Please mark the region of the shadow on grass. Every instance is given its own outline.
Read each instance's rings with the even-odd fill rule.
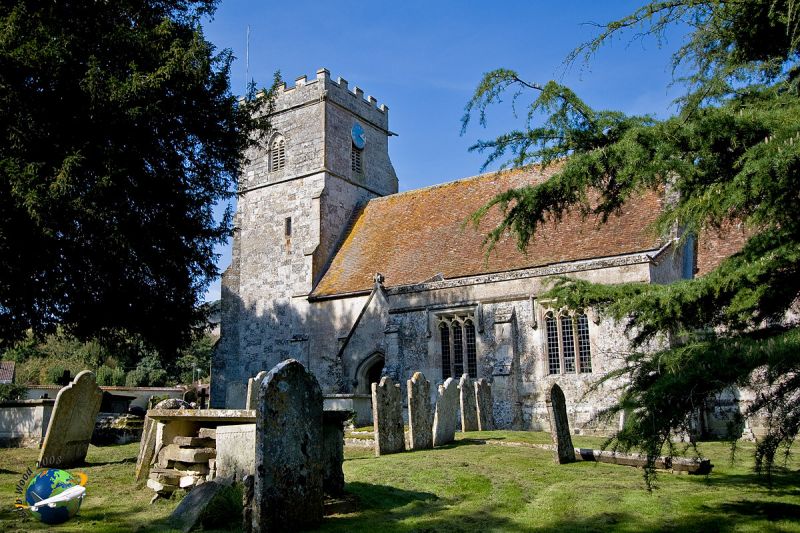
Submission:
[[[714,472],[709,476],[690,477],[697,481],[709,485],[716,485],[751,490],[755,487],[762,489],[772,496],[800,496],[800,472],[776,468],[769,479],[765,474],[759,474],[754,472],[745,474],[730,474]]]

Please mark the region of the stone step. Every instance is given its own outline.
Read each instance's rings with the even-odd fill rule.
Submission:
[[[201,475],[205,475],[209,473],[210,469],[208,463],[192,463],[174,462],[172,466],[175,470],[180,472],[184,475],[196,474]]]
[[[206,463],[211,459],[216,458],[216,450],[213,448],[182,448],[175,444],[171,444],[164,447],[159,453],[159,464],[162,465],[169,461],[185,463]]]
[[[195,486],[201,484],[205,481],[205,476],[198,476],[188,475],[180,478],[179,485],[182,488],[186,488]]]

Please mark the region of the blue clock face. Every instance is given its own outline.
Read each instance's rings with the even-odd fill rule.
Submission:
[[[352,128],[351,133],[352,140],[354,144],[359,150],[365,148],[366,138],[365,132],[362,126],[357,122],[355,122]]]

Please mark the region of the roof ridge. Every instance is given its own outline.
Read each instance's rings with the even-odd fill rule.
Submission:
[[[403,195],[431,190],[452,185],[458,183],[477,179],[510,174],[523,173],[527,171],[537,171],[541,172],[548,167],[543,168],[541,164],[533,164],[523,167],[517,167],[509,169],[502,169],[494,171],[461,178],[445,182],[399,192],[388,195],[376,197],[369,200],[369,203],[397,197]],[[548,166],[555,166],[556,164]]]

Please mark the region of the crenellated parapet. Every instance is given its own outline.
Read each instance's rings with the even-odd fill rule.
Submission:
[[[305,75],[297,77],[293,85],[289,86],[284,82],[278,87],[275,105],[276,112],[280,112],[326,99],[366,119],[382,129],[388,129],[388,107],[384,104],[378,104],[378,100],[371,95],[365,96],[364,90],[357,86],[350,89],[348,81],[340,77],[333,79],[327,69],[321,68],[317,70],[315,79],[310,79]]]

